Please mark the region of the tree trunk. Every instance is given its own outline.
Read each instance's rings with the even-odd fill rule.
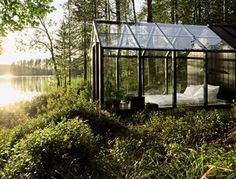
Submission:
[[[121,10],[120,4],[120,0],[116,0],[116,20],[119,21],[121,20],[121,14],[120,10]]]
[[[178,21],[178,4],[177,0],[171,0],[171,21],[174,25],[175,22],[177,25]]]
[[[150,59],[146,62],[148,62],[147,66],[148,78],[148,85],[150,85],[152,80],[153,79],[151,78],[156,76],[155,66],[155,62],[151,59]],[[152,6],[152,0],[147,0],[147,22],[153,22]],[[152,53],[151,51],[150,53]]]
[[[223,0],[223,23],[226,24],[227,23],[228,15],[228,0]]]
[[[50,44],[50,51],[53,64],[56,77],[57,81],[57,87],[59,87],[61,85],[60,80],[60,76],[58,72],[58,69],[56,60],[54,50],[53,42],[46,26],[42,18],[39,17],[39,20],[45,31],[45,32]]]
[[[152,0],[147,0],[147,22],[153,22],[153,18],[152,9]]]
[[[85,18],[84,21],[84,54],[83,52],[84,60],[84,79],[86,82],[87,78],[87,26]]]
[[[70,4],[68,1],[68,11],[69,15],[67,16],[69,16],[68,21],[68,33],[69,41],[68,46],[69,44],[68,49],[69,56],[68,59],[69,57],[68,62],[68,84],[71,85],[71,73],[72,69],[71,69],[72,67],[71,62],[72,64],[72,60],[71,45],[72,45],[71,42],[71,29],[72,31],[71,26],[71,11]]]
[[[135,4],[134,0],[132,0],[133,13],[134,21],[135,22],[137,22],[136,11]]]

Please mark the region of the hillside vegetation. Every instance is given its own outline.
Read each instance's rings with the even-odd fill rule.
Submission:
[[[123,117],[118,117],[106,111],[98,109],[96,103],[91,103],[86,100],[86,92],[82,92],[79,96],[73,88],[66,91],[60,89],[38,97],[31,102],[24,104],[16,113],[0,111],[0,178],[122,178],[226,178],[236,178],[236,122],[235,118],[236,108],[218,110],[190,109],[183,108],[165,111],[151,111],[147,110]]]

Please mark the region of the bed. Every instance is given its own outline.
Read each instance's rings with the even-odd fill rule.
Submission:
[[[183,105],[196,106],[203,105],[204,101],[204,89],[203,85],[190,85],[185,89],[184,93],[177,93],[177,104],[179,105]],[[160,107],[172,106],[173,96],[172,94],[167,94],[169,95],[144,95],[146,104],[156,104]],[[225,101],[217,98],[217,97],[219,90],[219,86],[209,85],[208,86],[208,103],[210,104],[214,104],[225,103]]]

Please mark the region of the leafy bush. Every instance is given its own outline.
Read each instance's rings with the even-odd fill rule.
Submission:
[[[92,103],[88,101],[88,96],[86,91],[81,91],[77,95],[77,89],[72,88],[67,90],[61,89],[57,90],[39,97],[24,106],[25,113],[22,114],[26,118],[25,122],[12,129],[3,128],[0,132],[0,170],[2,178],[123,178],[199,178],[203,177],[212,178],[235,178],[236,174],[235,157],[236,159],[235,128],[236,124],[235,115],[236,108],[221,110],[205,110],[193,109],[187,110],[184,108],[162,111],[154,111],[146,110],[137,113],[131,116],[119,117],[98,108],[96,103]]]
[[[13,110],[9,109],[0,108],[0,131],[3,128],[9,128],[9,129],[13,128],[18,125],[25,122],[28,119],[26,115],[20,110],[16,110],[12,111]],[[13,107],[12,105],[11,109]]]
[[[72,89],[71,90],[54,92],[52,95],[48,94],[35,99],[44,102],[39,102],[40,106],[38,106],[36,114],[37,118],[29,120],[10,131],[1,133],[5,137],[1,139],[0,150],[0,169],[4,167],[12,157],[14,154],[12,149],[20,142],[18,141],[24,141],[27,143],[29,141],[25,141],[27,137],[36,131],[43,131],[47,129],[47,127],[51,125],[56,126],[63,121],[74,118],[79,117],[86,123],[89,124],[91,129],[94,134],[98,134],[106,136],[111,136],[110,133],[114,136],[118,135],[122,135],[127,129],[118,123],[115,116],[108,113],[97,108],[96,104],[88,102],[83,96],[79,96],[76,94],[76,90]],[[29,111],[33,111],[36,109],[36,105],[31,106],[29,105],[26,112],[29,116],[33,117],[35,115],[30,115]],[[35,100],[31,102],[35,105]]]
[[[129,129],[133,131],[130,137],[125,139],[119,138],[109,141],[109,146],[101,150],[98,160],[102,167],[100,169],[106,173],[107,178],[199,178],[203,177],[222,178],[235,178],[236,174],[236,169],[235,160],[236,156],[235,143],[224,146],[218,145],[216,141],[234,128],[236,122],[231,110],[212,110],[208,111],[204,110],[184,111],[181,108],[180,111],[162,111],[147,113],[144,111],[134,115]],[[231,132],[228,136],[234,135]],[[149,121],[146,114],[150,117]]]
[[[96,140],[91,131],[88,125],[84,124],[82,120],[76,118],[76,119],[61,122],[57,125],[51,125],[43,129],[36,130],[36,131],[29,135],[23,140],[19,141],[14,147],[14,151],[11,157],[8,161],[3,170],[2,177],[11,178],[49,178],[53,177],[68,178],[72,178],[81,176],[82,177],[86,176],[89,177],[91,172],[92,166],[91,156],[96,149],[95,144]]]

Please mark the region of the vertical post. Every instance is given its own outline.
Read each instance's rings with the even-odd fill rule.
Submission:
[[[99,65],[100,49],[99,44],[100,43],[96,42],[96,49],[95,64],[95,78],[94,76],[95,80],[95,84],[96,82],[95,87],[95,100],[98,100],[99,98]]]
[[[236,53],[233,55],[235,55],[234,58],[234,72],[235,76],[234,74],[234,80],[233,78],[234,82],[234,87],[233,92],[234,90],[234,95],[232,99],[236,99]]]
[[[118,52],[118,57],[116,59],[116,90],[119,90],[119,85],[120,87],[119,80],[120,82],[120,78],[119,74],[120,76],[119,67],[119,53],[121,52]]]
[[[177,72],[176,67],[176,51],[173,51],[172,54],[172,59],[173,75],[173,100],[172,102],[173,108],[176,108],[177,104],[177,75],[176,70]]]
[[[92,98],[94,102],[96,98],[96,91],[95,93],[96,87],[95,88],[96,83],[96,78],[95,80],[96,76],[95,69],[96,61],[95,63],[96,59],[96,46],[94,45],[92,49],[92,62],[91,66],[92,70],[91,68],[92,72]]]
[[[208,82],[208,54],[206,51],[205,55],[204,64],[204,107],[207,107],[208,105],[208,84],[207,86]]]
[[[142,91],[142,85],[143,87],[142,78],[142,61],[141,50],[139,50],[138,59],[138,86],[139,84],[138,89],[138,97],[142,97],[143,92]]]
[[[234,90],[234,94],[233,99],[236,99],[236,52],[235,54],[234,67],[235,72],[234,79],[235,83]]]
[[[142,61],[142,84],[143,82],[142,87],[142,93],[144,96],[145,86],[145,69],[144,60],[145,60],[143,56],[141,57]]]
[[[166,94],[170,93],[169,92],[168,87],[168,78],[169,80],[168,71],[168,57],[166,57],[165,60],[165,80]]]
[[[99,107],[102,108],[104,107],[104,50],[101,46],[100,48],[99,63]]]

